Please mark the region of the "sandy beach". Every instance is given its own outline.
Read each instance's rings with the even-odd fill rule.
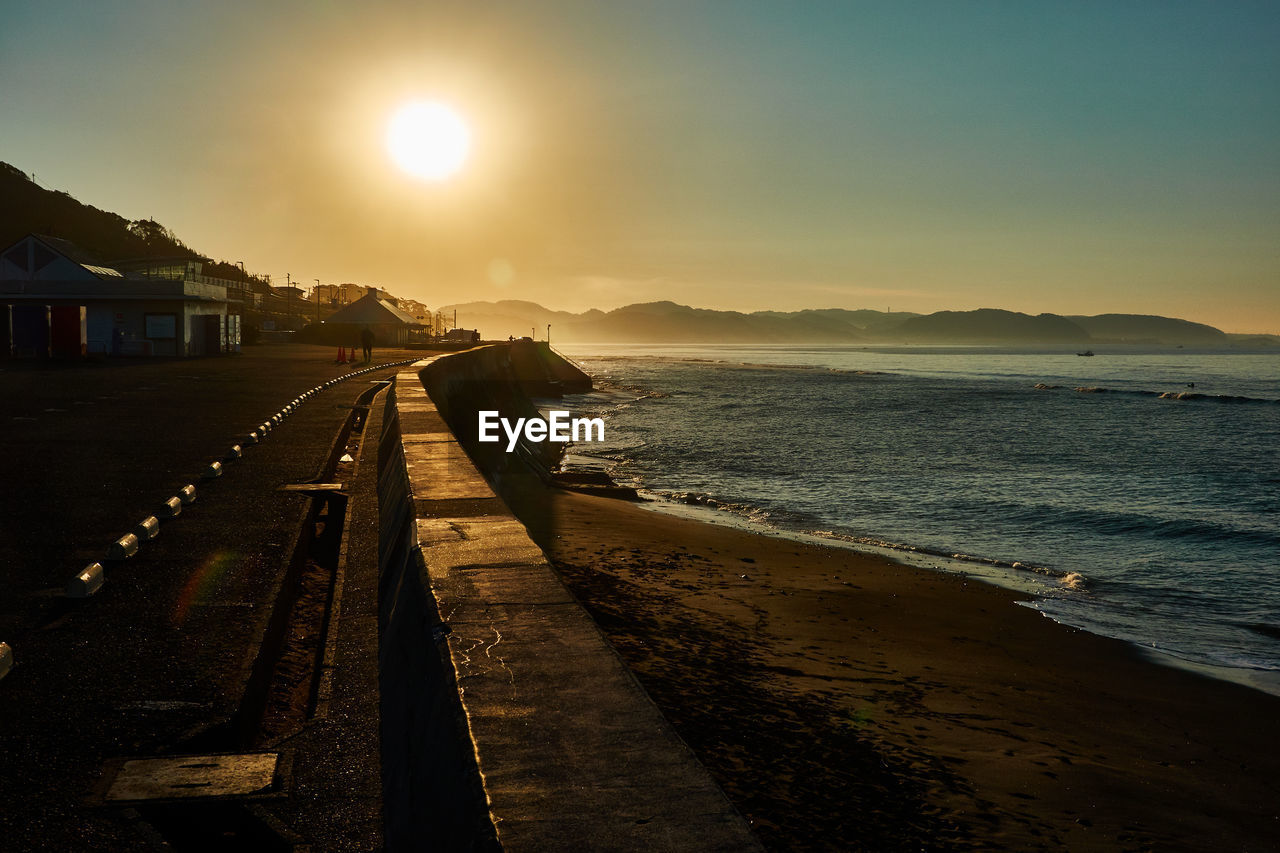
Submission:
[[[799,542],[659,513],[631,502],[532,487],[507,498],[633,672],[770,849],[1272,849],[1280,835],[1280,698],[1149,662],[1126,644],[1063,627],[1016,603],[1013,593],[956,576],[898,565],[878,556]]]

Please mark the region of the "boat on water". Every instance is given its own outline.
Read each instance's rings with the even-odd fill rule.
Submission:
[[[1087,357],[1091,357],[1095,355],[1092,350],[1087,350],[1085,351],[1076,353],[1077,356]]]

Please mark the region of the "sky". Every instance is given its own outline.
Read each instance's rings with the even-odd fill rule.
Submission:
[[[833,307],[928,311],[998,307],[1030,313],[1148,313],[1206,322],[1230,331],[1280,333],[1280,11],[1275,2],[1039,2],[1032,0],[945,2],[464,2],[173,0],[0,0],[0,157],[47,186],[131,219],[155,218],[197,250],[283,281],[372,284],[429,304],[519,298],[573,311],[658,300],[742,311]],[[471,144],[464,167],[450,180],[429,182],[405,173],[387,154],[386,128],[397,108],[416,99],[448,103],[469,127]]]

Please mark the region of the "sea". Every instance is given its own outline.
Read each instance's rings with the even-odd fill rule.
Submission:
[[[568,409],[605,418],[605,441],[571,446],[565,467],[604,471],[650,498],[654,509],[885,554],[901,562],[981,578],[1028,594],[1024,604],[1063,624],[1127,641],[1163,661],[1280,695],[1280,354],[1106,347],[1087,357],[1070,350],[846,346],[578,345],[556,346],[596,379],[596,391],[565,398]]]

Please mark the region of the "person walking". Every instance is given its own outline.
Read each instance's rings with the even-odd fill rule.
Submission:
[[[367,326],[361,331],[360,336],[363,352],[364,362],[369,363],[372,358],[372,352],[374,341],[374,333]]]

